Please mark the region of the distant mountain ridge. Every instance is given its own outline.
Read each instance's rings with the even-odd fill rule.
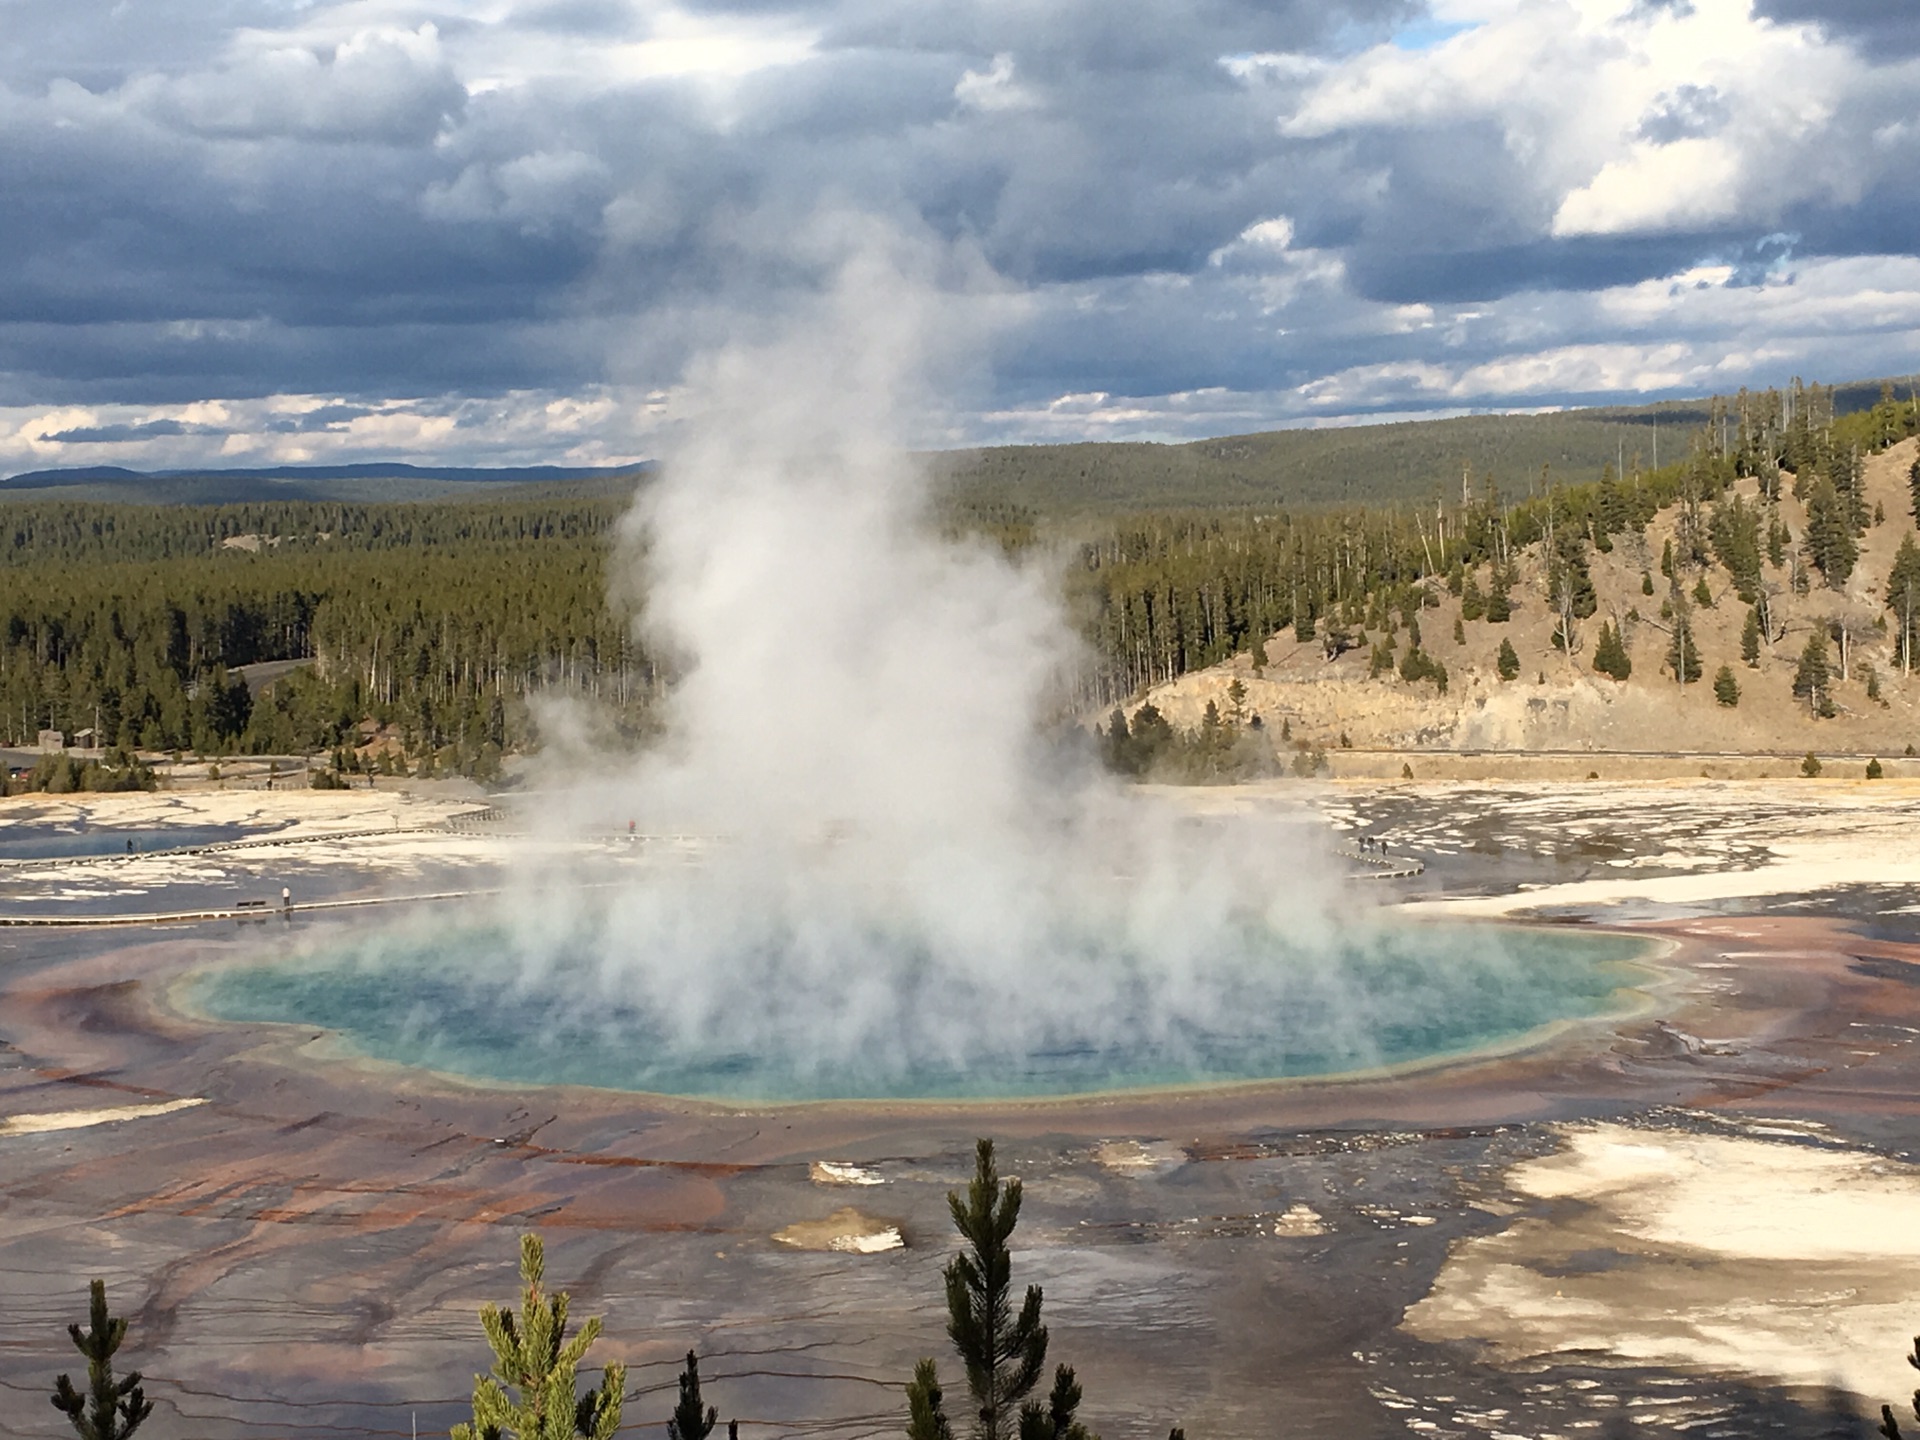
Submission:
[[[1524,496],[1541,483],[1597,481],[1608,466],[1626,473],[1683,457],[1715,416],[1739,406],[1738,395],[1529,413],[1490,413],[1276,430],[1166,444],[1123,441],[955,449],[924,457],[950,497],[982,508],[1089,517],[1165,509],[1273,510],[1423,503],[1491,482],[1506,496]],[[1832,386],[1831,402],[1836,415],[1872,408],[1885,382],[1874,380]],[[1904,394],[1912,381],[1893,381]]]
[[[285,465],[270,467],[206,467],[145,471],[118,466],[59,467],[20,473],[0,481],[0,488],[43,488],[88,482],[215,477],[229,477],[284,481],[369,479],[391,477],[463,482],[520,483],[585,479],[634,473],[650,468],[653,462],[645,461],[636,464],[582,467],[543,465],[512,467],[419,466],[396,462],[373,462],[332,465]]]
[[[1418,503],[1490,482],[1514,497],[1549,479],[1569,483],[1597,480],[1606,466],[1626,471],[1681,457],[1722,407],[1738,404],[1737,396],[1528,413],[1492,413],[1274,430],[1178,442],[1104,441],[982,446],[919,453],[942,499],[961,506],[1059,516],[1093,516],[1173,509],[1259,510]],[[627,498],[656,461],[620,466],[457,467],[388,462],[140,471],[112,465],[39,470],[0,480],[0,499],[147,505],[211,505],[282,501],[367,504],[429,501]],[[1872,408],[1886,382],[1871,379],[1831,387],[1831,404],[1836,415]],[[1903,393],[1920,387],[1920,380],[1902,377],[1892,382]]]
[[[53,468],[20,473],[0,481],[0,498],[89,501],[143,504],[224,504],[279,500],[367,503],[458,498],[477,495],[502,498],[558,485],[596,494],[627,485],[655,467],[651,460],[628,465],[483,467],[425,466],[396,462],[179,469],[146,471],[111,465]]]

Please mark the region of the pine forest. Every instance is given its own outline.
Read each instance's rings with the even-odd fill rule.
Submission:
[[[373,735],[391,736],[384,763],[492,777],[505,754],[537,744],[528,701],[549,689],[591,696],[637,733],[668,677],[638,638],[634,611],[607,598],[623,502],[558,494],[539,500],[373,504],[286,502],[207,506],[66,503],[37,497],[0,506],[0,743],[28,745],[47,729],[131,752],[355,755]],[[931,524],[1061,569],[1069,612],[1090,646],[1062,713],[1096,714],[1285,629],[1337,650],[1371,643],[1378,673],[1446,681],[1420,665],[1417,614],[1444,585],[1468,619],[1502,620],[1520,604],[1550,609],[1560,638],[1594,613],[1588,561],[1671,508],[1679,542],[1660,567],[1684,622],[1689,584],[1715,566],[1766,627],[1775,571],[1789,588],[1845,584],[1871,516],[1860,497],[1861,460],[1920,430],[1920,410],[1886,386],[1872,407],[1838,415],[1830,388],[1796,385],[1714,401],[1680,456],[1656,468],[1629,454],[1592,476],[1464,474],[1420,503],[1228,510],[1183,508],[1172,486],[1129,513],[1071,516],[1006,498],[942,491]],[[1547,584],[1523,595],[1515,587],[1523,552],[1542,559]],[[250,687],[241,667],[304,660],[268,685]],[[1786,491],[1805,504],[1804,534],[1792,534],[1775,510]],[[1599,668],[1623,681],[1617,635],[1599,633]],[[1412,651],[1394,656],[1379,647],[1402,628],[1413,629]],[[1912,603],[1894,617],[1909,649],[1917,623]],[[1907,591],[1920,587],[1920,554],[1907,548]],[[1674,624],[1682,670],[1699,666]]]

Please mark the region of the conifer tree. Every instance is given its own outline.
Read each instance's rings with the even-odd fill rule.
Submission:
[[[1560,620],[1554,632],[1554,644],[1571,655],[1578,645],[1574,622],[1595,615],[1598,603],[1585,553],[1585,539],[1579,531],[1568,528],[1550,547],[1548,553],[1548,584],[1549,598]]]
[[[1462,608],[1462,619],[1470,621],[1479,620],[1485,617],[1487,608],[1486,595],[1480,590],[1475,573],[1468,573],[1464,579],[1461,592]]]
[[[1403,679],[1409,682],[1416,682],[1423,679],[1433,679],[1441,695],[1447,692],[1450,678],[1449,673],[1443,663],[1435,659],[1416,646],[1408,651],[1401,661],[1398,672]]]
[[[952,1427],[943,1409],[944,1395],[938,1380],[936,1362],[930,1356],[917,1362],[913,1378],[908,1384],[909,1420],[906,1432],[908,1440],[953,1440]]]
[[[980,1440],[1100,1440],[1076,1417],[1083,1393],[1071,1366],[1058,1365],[1046,1403],[1028,1399],[1044,1368],[1049,1335],[1040,1321],[1041,1288],[1029,1285],[1018,1316],[1013,1312],[1009,1240],[1017,1221],[1023,1191],[1017,1178],[1002,1185],[995,1165],[992,1141],[982,1138],[976,1144],[976,1173],[964,1198],[956,1191],[947,1197],[955,1225],[967,1244],[945,1270],[949,1317],[948,1334],[965,1367],[969,1392],[976,1408],[971,1437]],[[907,1389],[908,1409],[907,1440],[955,1440],[933,1358],[919,1360]]]
[[[578,1366],[602,1329],[599,1317],[588,1319],[570,1341],[565,1336],[570,1296],[564,1291],[547,1296],[543,1291],[544,1245],[536,1233],[521,1236],[522,1305],[518,1313],[488,1303],[479,1315],[496,1359],[491,1375],[475,1377],[472,1422],[453,1426],[451,1440],[497,1440],[510,1435],[516,1440],[612,1440],[619,1427],[626,1368],[617,1362],[605,1366],[602,1385],[576,1398]]]
[[[1151,702],[1146,702],[1136,711],[1129,726],[1123,713],[1116,710],[1106,734],[1107,762],[1121,774],[1140,776],[1150,773],[1163,756],[1175,747],[1176,739],[1172,726]]]
[[[1749,667],[1757,668],[1759,660],[1761,635],[1757,608],[1750,608],[1743,624],[1741,639],[1741,658]]]
[[[1912,508],[1916,524],[1920,524],[1920,459],[1916,459],[1909,469],[1908,478]]]
[[[1024,1404],[1020,1414],[1019,1440],[1100,1440],[1076,1418],[1083,1392],[1071,1367],[1062,1364],[1057,1369],[1047,1405],[1032,1400]]]
[[[964,1199],[957,1191],[948,1196],[952,1219],[967,1246],[952,1259],[945,1273],[949,1315],[948,1334],[964,1365],[968,1388],[976,1407],[975,1440],[1013,1440],[1019,1408],[1044,1370],[1048,1341],[1047,1329],[1041,1322],[1042,1290],[1029,1285],[1017,1316],[1012,1309],[1009,1239],[1017,1223],[1023,1191],[1018,1178],[1002,1183],[995,1166],[993,1142],[982,1137],[976,1145],[976,1172]]]
[[[1738,495],[1716,507],[1708,530],[1716,557],[1729,572],[1742,599],[1751,605],[1756,594],[1761,572],[1760,512]]]
[[[1885,589],[1886,605],[1894,614],[1900,625],[1899,651],[1903,673],[1911,673],[1920,632],[1920,547],[1916,547],[1913,536],[1909,534],[1903,538],[1894,560]]]
[[[1718,703],[1724,707],[1732,708],[1739,704],[1740,690],[1736,679],[1730,665],[1723,664],[1716,673],[1713,686],[1715,697]]]
[[[1684,606],[1676,608],[1673,614],[1671,636],[1667,656],[1667,664],[1679,684],[1683,685],[1696,682],[1701,678],[1702,666],[1697,644],[1692,633],[1691,618]]]
[[[679,1396],[677,1405],[668,1422],[670,1440],[706,1440],[717,1424],[717,1409],[703,1406],[696,1352],[689,1350],[684,1368],[679,1378]]]
[[[1803,543],[1809,560],[1821,571],[1829,587],[1838,590],[1844,587],[1858,559],[1858,547],[1851,515],[1844,500],[1837,494],[1829,481],[1822,479],[1813,486],[1808,496],[1806,530]]]
[[[1109,769],[1120,774],[1133,773],[1135,749],[1124,710],[1116,706],[1110,715],[1107,729],[1097,732],[1101,741],[1102,756]]]
[[[1863,486],[1864,471],[1857,446],[1847,448],[1837,448],[1829,458],[1827,478],[1840,502],[1847,521],[1854,533],[1866,530],[1868,518]]]
[[[65,1414],[80,1440],[128,1440],[150,1414],[153,1404],[144,1397],[139,1371],[115,1380],[111,1361],[126,1336],[127,1319],[109,1315],[103,1280],[91,1281],[89,1325],[84,1334],[78,1324],[68,1325],[69,1336],[88,1364],[88,1391],[83,1395],[64,1372],[57,1379],[51,1403]]]
[[[1596,672],[1607,675],[1617,681],[1624,682],[1630,677],[1632,665],[1619,633],[1610,623],[1603,622],[1593,656],[1593,667]]]
[[[1229,726],[1222,717],[1216,702],[1210,699],[1206,705],[1196,742],[1192,748],[1192,758],[1199,773],[1204,776],[1218,775],[1232,746],[1237,727]]]
[[[1507,623],[1513,614],[1510,592],[1514,577],[1506,568],[1496,566],[1491,577],[1491,586],[1486,599],[1485,617],[1488,622],[1499,624]]]
[[[1829,718],[1835,713],[1830,694],[1831,673],[1825,636],[1817,629],[1809,637],[1796,668],[1792,689],[1794,696],[1807,702],[1813,714]]]
[[[1496,659],[1496,669],[1501,681],[1510,681],[1516,677],[1519,671],[1519,658],[1509,638],[1503,638]]]
[[[1236,676],[1230,682],[1226,692],[1228,701],[1227,720],[1235,729],[1245,723],[1245,704],[1248,692],[1243,682]]]

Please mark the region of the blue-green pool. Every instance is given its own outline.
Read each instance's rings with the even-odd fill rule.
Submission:
[[[187,1005],[220,1020],[287,1023],[332,1031],[356,1054],[495,1082],[581,1085],[749,1102],[1038,1097],[1326,1075],[1434,1059],[1517,1042],[1546,1026],[1625,1008],[1649,947],[1630,937],[1565,929],[1379,922],[1301,942],[1260,929],[1176,962],[1087,945],[959,973],[894,937],[865,937],[836,963],[810,953],[650,954],[590,928],[545,937],[492,925],[416,927],[329,940],[298,957],[207,971],[188,982]]]

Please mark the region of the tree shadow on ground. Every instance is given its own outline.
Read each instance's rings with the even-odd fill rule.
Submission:
[[[1870,1406],[1838,1387],[1781,1387],[1741,1378],[1672,1369],[1573,1363],[1532,1371],[1509,1371],[1475,1362],[1446,1364],[1437,1352],[1408,1358],[1408,1368],[1374,1391],[1408,1433],[1450,1435],[1600,1436],[1604,1440],[1656,1440],[1683,1436],[1690,1440],[1878,1440],[1878,1399]],[[1903,1397],[1889,1396],[1900,1410]]]

